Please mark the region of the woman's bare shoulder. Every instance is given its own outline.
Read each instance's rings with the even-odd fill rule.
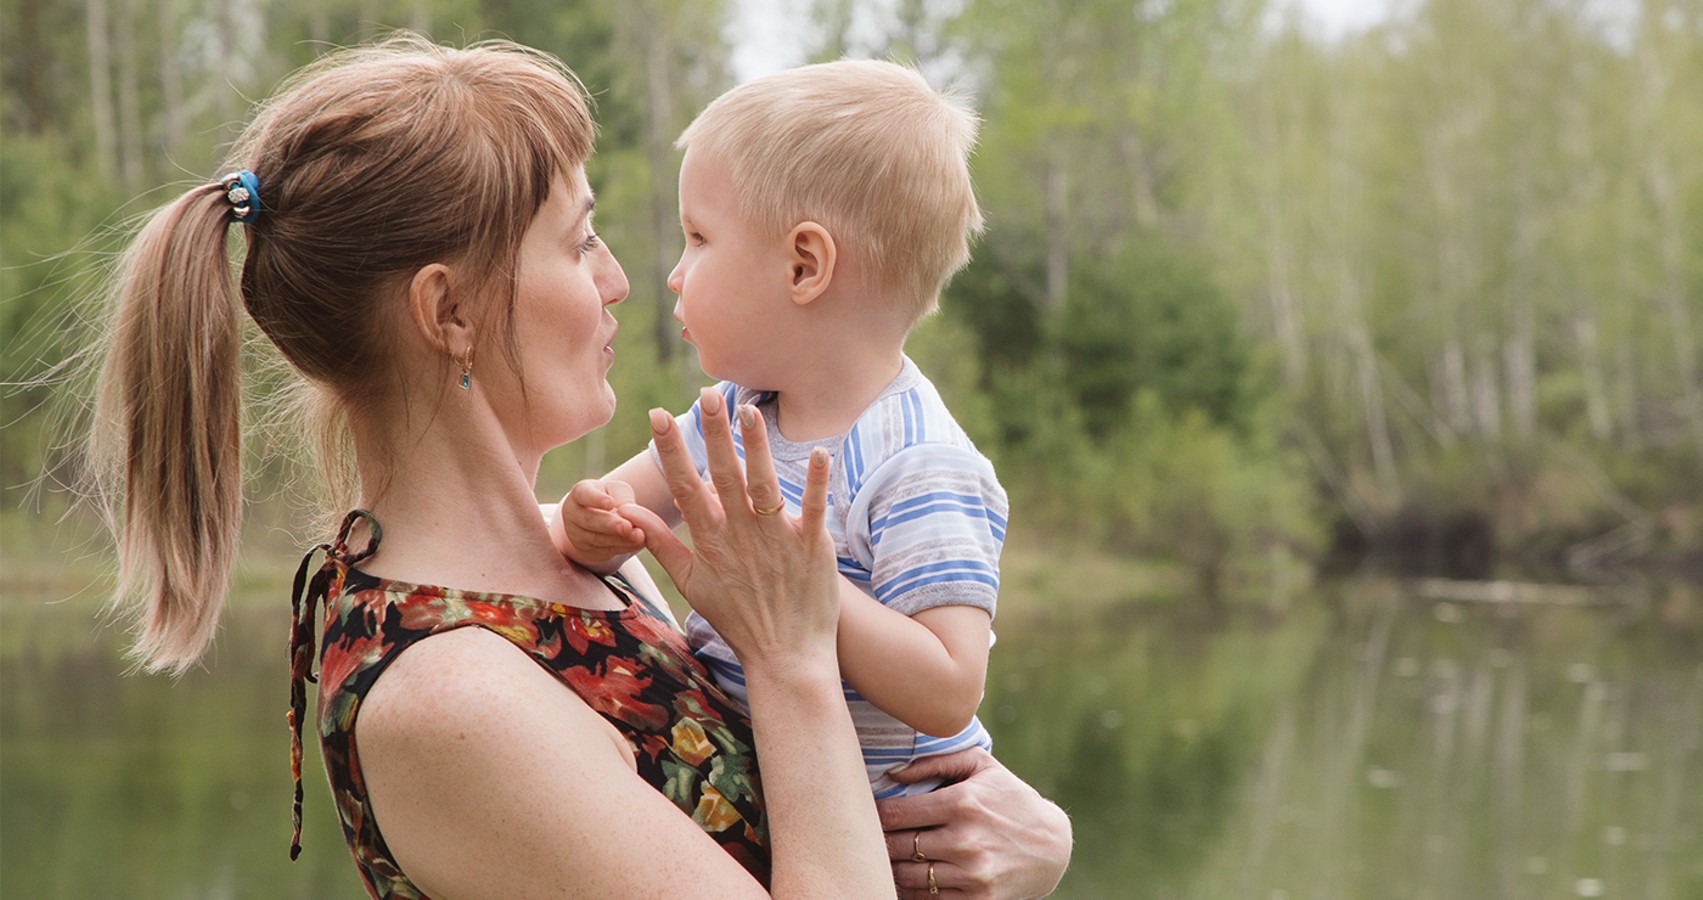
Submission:
[[[365,698],[357,725],[357,739],[364,759],[423,748],[440,753],[446,739],[460,743],[504,740],[517,731],[530,734],[541,720],[563,721],[578,730],[607,735],[630,761],[630,751],[615,729],[595,713],[580,698],[508,640],[484,628],[464,626],[416,641],[389,665]]]
[[[434,897],[498,897],[541,895],[658,896],[691,878],[709,878],[729,897],[752,893],[756,882],[657,789],[638,778],[631,745],[583,700],[499,634],[468,626],[424,639],[409,647],[373,686],[357,722],[357,742],[370,803],[392,857],[411,880]]]

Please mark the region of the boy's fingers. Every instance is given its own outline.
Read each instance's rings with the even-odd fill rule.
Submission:
[[[714,388],[708,387],[701,390],[699,407],[704,436],[708,466],[712,482],[726,512],[746,508],[744,479],[733,444],[729,415],[723,396]]]
[[[828,489],[830,464],[827,450],[821,447],[817,447],[812,450],[807,471],[805,488],[801,505],[801,524],[806,533],[812,533],[823,528]]]
[[[649,414],[652,433],[658,456],[667,486],[683,518],[689,523],[707,512],[706,488],[699,478],[684,444],[684,439],[674,420],[663,409],[651,409]],[[648,536],[655,537],[653,528],[644,528]]]
[[[617,504],[613,502],[602,484],[595,479],[586,479],[578,482],[570,489],[568,497],[575,505],[596,509],[613,510]]]
[[[623,549],[631,549],[635,543],[642,544],[641,540],[635,539],[634,535],[639,529],[618,510],[609,512],[599,512],[592,521],[582,524],[589,541],[607,548]]]
[[[609,508],[614,510],[623,505],[634,503],[636,499],[635,492],[629,483],[619,480],[607,480],[603,484],[606,495],[612,502]]]

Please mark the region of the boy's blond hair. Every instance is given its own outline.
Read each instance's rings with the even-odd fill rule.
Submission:
[[[677,146],[713,154],[726,165],[744,213],[763,231],[783,236],[801,221],[814,220],[831,230],[842,251],[854,254],[872,275],[874,288],[892,292],[907,304],[912,324],[936,309],[938,295],[948,278],[969,261],[969,238],[983,227],[967,164],[979,123],[960,95],[935,91],[917,71],[886,61],[843,60],[791,69],[737,86],[711,103],[680,136]]]

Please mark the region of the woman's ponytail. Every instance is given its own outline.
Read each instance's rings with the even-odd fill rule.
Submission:
[[[194,664],[213,635],[225,598],[242,517],[240,354],[246,314],[308,387],[304,419],[292,435],[331,451],[323,460],[333,489],[359,483],[345,458],[352,416],[377,421],[406,411],[408,386],[394,378],[398,323],[406,317],[397,289],[424,265],[462,261],[478,294],[491,296],[477,310],[513,348],[514,275],[521,241],[556,179],[582,165],[592,152],[594,129],[583,90],[558,60],[499,40],[456,51],[404,32],[379,43],[329,54],[288,79],[245,128],[226,161],[238,171],[221,183],[193,188],[153,216],[123,258],[95,407],[93,489],[103,500],[121,555],[116,599],[139,610],[135,654],[148,670],[180,672]],[[227,244],[234,222],[243,222],[242,279],[237,282]],[[269,379],[256,378],[256,405],[277,408]],[[341,504],[350,490],[333,490],[323,503]]]
[[[92,446],[120,555],[115,601],[140,608],[134,655],[147,670],[180,673],[194,663],[213,636],[225,598],[240,527],[242,498],[240,357],[242,336],[241,308],[226,248],[233,213],[224,186],[212,184],[192,189],[153,216],[122,259],[116,287],[117,307],[99,383]]]

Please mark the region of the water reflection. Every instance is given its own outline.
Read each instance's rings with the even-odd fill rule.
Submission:
[[[1275,624],[1189,624],[1191,614],[1155,615],[1131,628],[1101,612],[1060,612],[1002,632],[990,688],[999,754],[1070,808],[1077,825],[1078,859],[1061,894],[1071,897],[1298,898],[1546,898],[1584,896],[1678,898],[1703,896],[1703,790],[1703,673],[1695,632],[1660,625],[1639,609],[1430,603],[1388,582],[1364,582],[1345,589],[1331,611],[1293,615]]]
[[[1005,597],[984,711],[1002,758],[1073,812],[1078,858],[1059,895],[1071,898],[1406,898],[1703,897],[1703,670],[1694,618],[1668,612],[1698,609],[1694,597],[1636,607],[1503,607],[1423,601],[1388,582],[1363,582],[1328,592],[1334,602],[1274,620],[1202,619],[1196,611],[1139,603],[1083,609],[1043,597]],[[310,776],[303,860],[288,862],[289,806],[283,609],[272,589],[238,599],[209,668],[178,680],[123,677],[118,636],[94,627],[90,601],[48,605],[10,585],[0,606],[0,844],[0,897],[328,898],[361,896],[321,778]]]
[[[8,591],[1,620],[6,637],[0,668],[6,698],[0,708],[0,760],[4,761],[0,828],[6,863],[0,870],[0,895],[9,898],[362,898],[322,777],[308,798],[304,857],[292,866],[288,858],[291,785],[285,711],[288,700],[282,613],[241,611],[227,623],[210,666],[175,681],[157,677],[123,677],[122,642],[110,630],[95,632],[88,603],[41,606]],[[320,772],[317,754],[305,763]]]

